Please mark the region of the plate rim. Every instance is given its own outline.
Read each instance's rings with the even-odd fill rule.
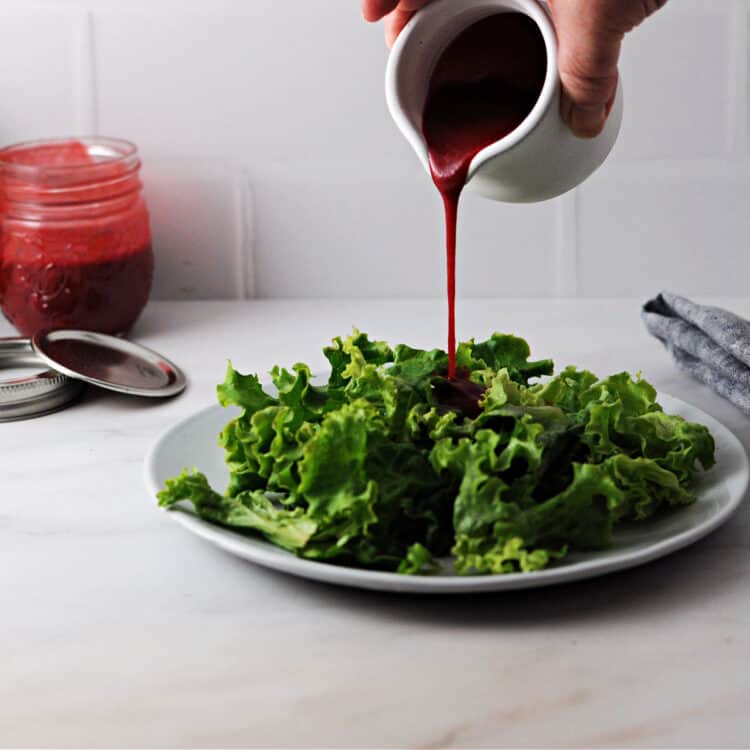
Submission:
[[[637,551],[614,551],[605,557],[578,561],[564,566],[547,568],[540,571],[468,576],[406,576],[394,572],[370,570],[306,559],[275,546],[261,536],[249,537],[227,528],[212,524],[189,512],[166,510],[170,518],[192,533],[225,551],[262,567],[307,579],[340,586],[399,593],[426,594],[464,594],[543,587],[596,577],[642,565],[682,549],[704,538],[725,523],[744,501],[750,482],[750,459],[739,438],[719,420],[695,406],[660,390],[657,394],[657,402],[664,398],[676,407],[684,407],[698,415],[717,438],[719,433],[727,444],[725,450],[741,460],[735,470],[742,490],[730,495],[729,502],[697,525],[660,539]],[[191,422],[198,421],[207,414],[224,409],[218,404],[212,404],[201,408],[164,429],[149,448],[143,466],[143,476],[152,504],[162,487],[157,481],[156,462],[159,450],[170,437]],[[668,411],[668,404],[661,404]]]

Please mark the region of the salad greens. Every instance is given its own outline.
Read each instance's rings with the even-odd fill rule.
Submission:
[[[457,351],[458,380],[447,380],[447,354],[441,350],[423,351],[400,344],[394,349],[355,330],[350,338],[336,338],[324,351],[332,369],[326,386],[313,385],[309,367],[296,363],[291,371],[277,366],[270,375],[278,395],[265,392],[257,376],[240,374],[229,365],[225,382],[217,387],[220,404],[241,406],[242,413],[228,423],[220,436],[231,478],[224,495],[211,488],[203,474],[193,470],[168,481],[158,500],[166,508],[188,500],[203,519],[244,532],[262,534],[273,543],[308,559],[423,575],[439,568],[436,558],[452,555],[459,575],[539,570],[563,558],[569,550],[595,550],[610,546],[614,526],[625,521],[644,522],[658,513],[696,501],[689,487],[699,465],[706,470],[714,464],[714,442],[707,428],[664,413],[650,384],[623,372],[601,380],[589,372],[570,367],[545,382],[530,382],[554,372],[551,360],[531,361],[528,343],[514,336],[495,334],[486,342],[462,342]]]

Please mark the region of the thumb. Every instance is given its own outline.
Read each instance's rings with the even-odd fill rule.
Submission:
[[[618,0],[614,3],[600,0],[553,0],[551,5],[559,42],[559,56],[558,65],[563,89],[561,107],[562,118],[577,136],[585,138],[595,137],[602,131],[616,94],[618,79],[618,62],[623,38],[629,24],[617,18],[623,7],[629,4],[626,0]]]

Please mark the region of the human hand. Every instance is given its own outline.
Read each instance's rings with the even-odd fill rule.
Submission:
[[[618,81],[618,64],[622,40],[626,34],[639,25],[649,16],[665,4],[668,0],[549,0],[559,43],[559,57],[558,64],[563,90],[561,105],[562,118],[577,136],[585,138],[595,137],[603,130],[615,97]],[[390,47],[415,12],[428,4],[432,0],[362,0],[363,14],[367,21],[385,20],[386,41]]]
[[[401,31],[416,12],[431,2],[433,0],[362,0],[362,10],[365,21],[374,22],[384,19],[385,34],[387,46],[391,47]]]

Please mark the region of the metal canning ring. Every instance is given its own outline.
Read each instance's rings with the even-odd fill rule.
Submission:
[[[20,420],[43,415],[65,407],[83,391],[85,384],[48,368],[33,350],[30,340],[21,338],[0,338],[0,370],[18,367],[41,367],[39,372],[29,376],[0,379],[0,422]]]

